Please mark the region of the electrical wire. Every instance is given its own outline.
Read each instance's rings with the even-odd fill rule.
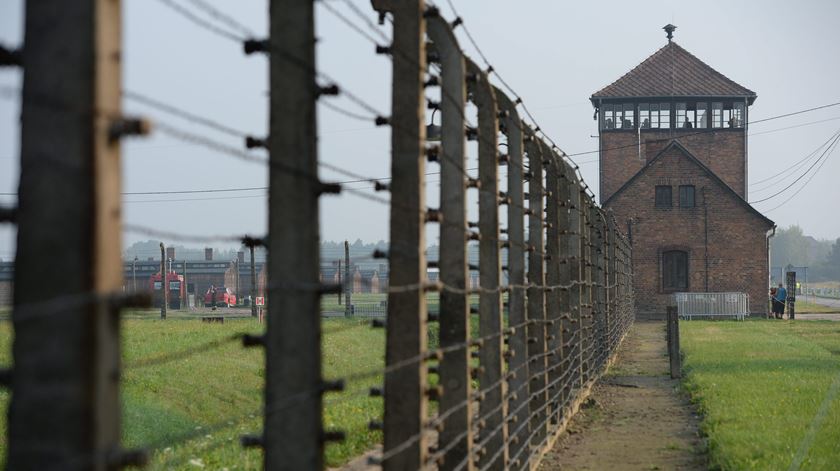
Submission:
[[[840,129],[835,136],[830,146],[826,148],[818,159],[808,167],[804,173],[803,173],[783,189],[767,197],[755,201],[751,201],[750,204],[760,203],[771,199],[782,194],[803,178],[820,162],[826,160],[833,150],[835,145],[840,139]]]

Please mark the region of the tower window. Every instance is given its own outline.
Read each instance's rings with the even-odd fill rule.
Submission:
[[[643,129],[647,129],[651,127],[651,116],[650,105],[647,103],[639,103],[639,126]]]
[[[667,185],[657,185],[655,188],[655,208],[672,208],[672,187]]]
[[[723,119],[723,103],[719,102],[712,102],[712,128],[722,128],[724,120]]]
[[[703,129],[708,127],[708,116],[707,103],[703,102],[696,103],[696,128]]]
[[[712,102],[712,128],[742,128],[744,125],[744,103],[735,102]]]
[[[692,185],[679,185],[679,204],[681,208],[691,208],[695,207],[695,187]]]
[[[732,119],[732,127],[739,128],[744,127],[744,103],[735,102],[737,103],[734,103]]]
[[[660,128],[659,112],[660,106],[658,103],[651,103],[650,106],[650,120],[651,118],[650,127],[653,128]]]
[[[688,289],[688,256],[687,252],[678,250],[666,251],[662,253],[662,287],[664,291],[683,291]]]
[[[613,109],[613,105],[609,104],[602,105],[603,129],[615,129],[615,117]]]
[[[682,102],[683,103],[676,103],[675,107],[676,111],[676,127],[678,128],[691,127],[691,124],[687,124],[686,109],[686,103]]]
[[[660,103],[659,108],[659,128],[663,129],[667,129],[671,127],[670,116],[670,103]]]
[[[634,104],[630,103],[625,103],[623,106],[622,129],[634,129],[634,118],[635,110]]]
[[[676,103],[676,128],[687,129],[705,127],[705,123],[702,127],[699,122],[699,115],[698,111],[701,105],[704,113],[705,113],[705,103],[700,103],[691,102],[687,103]]]

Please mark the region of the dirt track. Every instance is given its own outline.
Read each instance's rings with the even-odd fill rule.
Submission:
[[[706,469],[703,442],[698,433],[699,420],[687,400],[676,392],[677,382],[669,378],[664,327],[663,322],[636,322],[620,349],[617,360],[608,373],[594,388],[592,396],[573,419],[568,429],[553,451],[546,455],[540,466],[540,470],[697,470]]]

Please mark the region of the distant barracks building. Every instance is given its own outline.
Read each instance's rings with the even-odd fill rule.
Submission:
[[[637,311],[640,317],[660,317],[676,292],[744,292],[749,295],[751,315],[765,316],[768,310],[769,240],[776,226],[747,202],[748,114],[757,94],[719,73],[671,40],[674,27],[667,25],[668,44],[619,79],[592,95],[600,130],[600,199],[603,206],[612,210],[619,224],[623,224],[632,241]]]

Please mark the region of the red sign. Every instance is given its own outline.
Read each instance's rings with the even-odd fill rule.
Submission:
[[[265,298],[263,297],[256,297],[255,305],[258,306],[264,306],[265,304]]]

